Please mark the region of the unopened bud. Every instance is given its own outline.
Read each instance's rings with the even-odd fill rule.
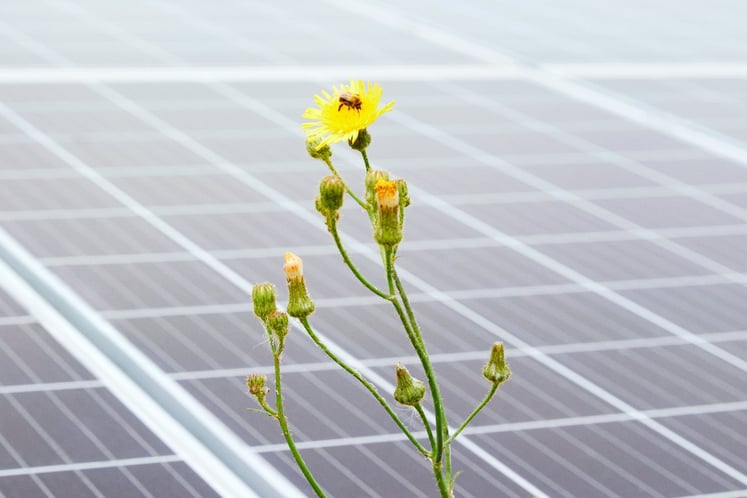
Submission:
[[[345,193],[345,183],[338,175],[328,175],[321,180],[319,189],[320,191],[320,205],[329,215],[336,214],[338,210],[342,207]]]
[[[289,291],[289,300],[287,308],[288,315],[298,318],[304,318],[313,312],[315,307],[307,291],[303,275],[303,264],[301,258],[292,253],[288,252],[284,256],[285,262],[283,268],[285,273]]]
[[[307,151],[312,158],[321,160],[326,161],[330,159],[332,154],[331,149],[328,144],[320,145],[322,140],[319,139],[315,140],[306,140],[306,147]]]
[[[257,284],[252,288],[252,299],[255,315],[264,322],[269,314],[276,310],[276,297],[274,285],[266,281],[265,283]]]
[[[370,145],[371,141],[371,137],[365,128],[359,131],[356,140],[348,140],[349,146],[355,150],[363,151]]]
[[[247,377],[246,382],[249,393],[254,396],[259,400],[264,400],[265,396],[269,390],[266,386],[266,376],[262,374],[251,374]]]
[[[407,183],[405,179],[399,179],[395,180],[398,190],[400,209],[402,209],[410,205],[410,201]]]
[[[378,212],[374,234],[375,240],[381,245],[387,247],[392,247],[397,245],[402,239],[402,228],[400,216],[399,191],[395,181],[379,180],[375,187],[376,200],[378,208]]]
[[[284,347],[284,341],[285,337],[288,333],[288,328],[289,324],[288,315],[282,311],[274,311],[268,315],[266,322],[267,329],[270,333],[271,337],[273,352],[277,354],[281,353]]]
[[[424,398],[425,392],[425,387],[424,383],[412,377],[406,367],[398,363],[396,367],[396,386],[393,397],[399,403],[404,405],[413,406],[417,405]]]
[[[500,385],[509,379],[511,372],[505,360],[504,345],[499,342],[495,342],[492,348],[489,361],[485,365],[483,369],[483,375],[489,382]]]

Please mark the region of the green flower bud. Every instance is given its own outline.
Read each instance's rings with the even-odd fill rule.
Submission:
[[[284,258],[285,262],[283,267],[288,285],[289,291],[289,300],[287,308],[288,315],[298,318],[304,318],[309,315],[314,311],[315,307],[307,291],[303,276],[303,266],[301,258],[292,253],[286,252]]]
[[[379,180],[389,180],[389,174],[387,171],[379,170],[372,170],[367,171],[365,180],[366,188],[366,199],[368,203],[372,208],[376,208],[376,193],[375,186]]]
[[[345,183],[338,175],[328,175],[323,178],[320,183],[320,204],[324,210],[325,209],[328,214],[336,214],[338,210],[342,207],[345,193]]]
[[[326,162],[330,159],[332,155],[331,148],[326,144],[320,147],[321,140],[306,140],[306,147],[307,151],[312,158],[322,160]]]
[[[400,227],[404,227],[405,208],[410,205],[410,201],[407,183],[404,179],[396,179],[395,182],[396,183],[399,196],[399,221]]]
[[[266,376],[262,374],[251,374],[247,377],[246,382],[249,393],[257,398],[261,403],[264,399],[269,390],[266,386]]]
[[[266,281],[265,283],[257,284],[252,288],[252,299],[254,307],[254,314],[264,322],[269,314],[276,310],[276,297],[274,285]]]
[[[402,211],[406,207],[410,205],[410,201],[407,183],[405,179],[396,179],[395,182],[396,183],[399,195],[399,200],[400,208]]]
[[[284,341],[285,337],[288,333],[288,328],[289,324],[288,315],[282,311],[274,311],[268,315],[266,322],[267,329],[270,333],[272,350],[276,354],[280,354],[284,347]]]
[[[400,216],[400,208],[399,191],[395,181],[379,180],[375,187],[376,200],[378,208],[378,215],[376,219],[374,234],[375,240],[381,245],[387,247],[395,247],[402,239],[402,228]]]
[[[354,141],[352,140],[348,140],[349,146],[355,150],[362,151],[366,149],[370,145],[371,141],[371,137],[365,128],[359,131],[357,137]]]
[[[485,365],[483,369],[483,375],[489,382],[500,385],[509,379],[511,373],[504,356],[504,345],[499,342],[495,342],[492,348],[489,361]]]
[[[413,406],[417,405],[424,398],[425,392],[425,387],[424,383],[412,377],[406,367],[398,363],[396,367],[396,386],[393,397],[399,403],[404,405]]]

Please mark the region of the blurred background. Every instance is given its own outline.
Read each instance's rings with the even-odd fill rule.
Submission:
[[[747,496],[747,144],[747,41],[743,1],[357,1],[285,1],[31,0],[0,5],[0,497],[44,496],[308,496],[311,492],[287,451],[277,424],[255,408],[243,382],[248,372],[272,373],[272,356],[248,298],[254,282],[275,281],[284,300],[282,254],[290,250],[303,258],[308,287],[318,306],[311,323],[389,397],[397,361],[424,377],[391,309],[360,286],[343,265],[313,201],[326,168],[306,155],[301,115],[320,91],[356,78],[380,83],[395,108],[370,127],[372,165],[408,180],[412,199],[398,260],[444,391],[451,423],[456,427],[488,390],[480,370],[494,341],[505,341],[513,376],[454,447],[458,496],[640,496],[725,498]],[[284,354],[288,416],[304,456],[329,496],[437,496],[429,467],[375,402],[294,328]],[[339,220],[353,258],[377,284],[384,281],[368,221],[349,202]],[[335,165],[354,190],[362,192],[363,164],[344,143],[333,147]],[[403,408],[399,412],[414,431],[422,431],[418,418]]]

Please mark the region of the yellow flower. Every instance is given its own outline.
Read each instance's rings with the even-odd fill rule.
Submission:
[[[335,143],[346,139],[353,142],[357,139],[359,132],[374,123],[378,117],[392,109],[394,102],[389,103],[379,108],[382,92],[380,85],[370,83],[366,84],[361,80],[351,80],[350,84],[333,87],[332,95],[323,90],[321,95],[315,95],[314,99],[319,108],[307,108],[302,117],[313,121],[301,124],[309,140],[313,141],[320,140],[316,146],[317,150],[329,144]]]

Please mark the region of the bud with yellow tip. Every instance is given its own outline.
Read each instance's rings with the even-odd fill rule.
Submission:
[[[397,245],[402,239],[402,227],[399,214],[400,208],[399,190],[396,181],[380,180],[375,184],[375,193],[378,212],[374,234],[375,240],[381,245],[387,247],[392,247]]]
[[[284,258],[285,263],[283,267],[288,285],[289,291],[289,300],[287,308],[288,315],[298,318],[304,318],[311,314],[314,310],[315,306],[308,293],[305,284],[303,274],[303,264],[301,258],[290,252],[286,252]]]

